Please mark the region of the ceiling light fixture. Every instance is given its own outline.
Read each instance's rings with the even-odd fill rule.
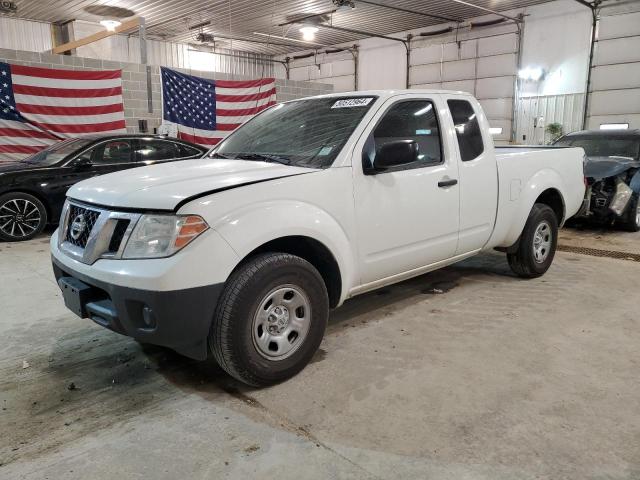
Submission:
[[[121,22],[116,20],[108,19],[104,19],[106,20],[101,20],[99,23],[104,27],[105,27],[107,31],[114,32],[115,32],[116,28],[120,26]]]
[[[302,27],[298,30],[303,34],[303,39],[306,41],[313,41],[315,38],[315,33],[319,30],[318,27],[317,27],[310,25],[306,25]]]
[[[607,124],[601,124],[600,126],[600,130],[625,130],[629,129],[629,124],[627,123],[611,123]]]

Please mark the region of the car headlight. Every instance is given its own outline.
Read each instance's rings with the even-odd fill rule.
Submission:
[[[616,178],[616,192],[610,205],[610,210],[614,212],[617,216],[621,216],[624,212],[633,194],[633,191],[620,178]]]
[[[200,216],[192,215],[185,216],[177,215],[143,215],[139,220],[126,244],[122,258],[129,259],[161,258],[171,256],[183,248],[209,228],[206,222]]]

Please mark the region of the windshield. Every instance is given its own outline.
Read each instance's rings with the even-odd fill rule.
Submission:
[[[351,134],[374,102],[376,98],[370,97],[334,97],[304,100],[278,104],[250,120],[208,154],[213,158],[241,159],[280,163],[297,166],[315,168],[326,168],[331,165]]]
[[[590,157],[609,157],[614,156],[627,157],[638,161],[640,154],[640,139],[633,137],[586,136],[571,136],[560,139],[555,145],[558,146],[563,146],[582,147],[585,151],[586,155]]]
[[[32,164],[36,164],[40,166],[50,166],[54,165],[62,160],[66,157],[81,149],[93,140],[87,139],[70,139],[62,141],[56,143],[35,154],[24,159],[22,162]]]

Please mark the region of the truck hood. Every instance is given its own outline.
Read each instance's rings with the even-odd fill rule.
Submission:
[[[610,177],[614,177],[630,169],[634,169],[640,168],[640,162],[628,157],[618,157],[614,156],[608,157],[602,157],[590,156],[585,161],[585,176],[594,179],[596,182]]]
[[[161,210],[174,210],[180,205],[192,199],[219,191],[264,181],[319,171],[315,169],[255,161],[216,159],[198,159],[174,162],[122,171],[90,179],[77,184],[68,191],[68,197],[85,202],[115,208]]]

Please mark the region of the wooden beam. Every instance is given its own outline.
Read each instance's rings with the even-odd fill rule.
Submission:
[[[114,31],[110,31],[106,30],[98,32],[84,38],[63,44],[52,49],[53,54],[61,54],[65,52],[100,40],[114,35],[120,33],[137,28],[139,28],[140,24],[139,18],[135,18],[123,23],[120,26],[116,27]]]

